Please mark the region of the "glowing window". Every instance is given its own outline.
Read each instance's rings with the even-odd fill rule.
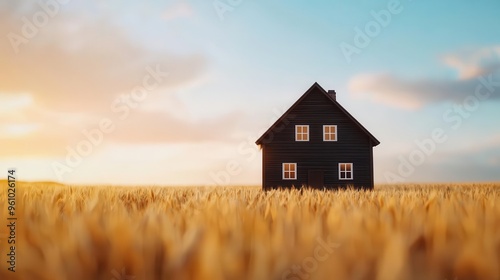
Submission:
[[[339,163],[339,179],[342,180],[352,180],[353,178],[353,164],[351,163]]]
[[[283,180],[296,180],[297,176],[297,164],[295,163],[283,163]]]
[[[296,141],[309,141],[309,125],[296,125],[295,128],[296,128],[296,132],[295,137]]]
[[[337,141],[337,126],[335,125],[323,125],[323,141]]]

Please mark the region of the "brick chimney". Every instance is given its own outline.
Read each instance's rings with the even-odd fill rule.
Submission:
[[[335,90],[328,90],[328,94],[332,99],[336,101],[336,94]]]

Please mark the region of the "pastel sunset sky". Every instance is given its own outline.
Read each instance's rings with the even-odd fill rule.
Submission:
[[[196,1],[182,0],[154,1],[54,0],[0,2],[0,171],[15,167],[21,180],[48,180],[74,184],[157,185],[255,185],[261,183],[261,152],[253,142],[316,81],[326,90],[335,88],[338,101],[382,143],[374,149],[376,183],[386,183],[395,175],[407,182],[445,182],[500,181],[500,0],[470,1],[391,0],[377,1],[291,1],[237,0]],[[434,148],[421,148],[418,143],[426,143],[436,130],[441,131],[440,143],[433,142]],[[400,170],[402,163],[414,160],[424,153],[423,164],[412,164],[412,170]]]

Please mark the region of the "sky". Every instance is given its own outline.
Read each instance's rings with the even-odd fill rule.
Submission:
[[[34,1],[21,0],[0,2],[0,171],[15,168],[20,180],[57,181],[70,184],[141,185],[256,185],[261,183],[261,151],[253,142],[316,81],[326,90],[336,89],[338,101],[382,143],[374,149],[376,183],[415,182],[469,182],[500,181],[500,30],[500,1],[396,1],[297,1],[232,0],[198,1],[181,0],[159,1],[48,0]]]

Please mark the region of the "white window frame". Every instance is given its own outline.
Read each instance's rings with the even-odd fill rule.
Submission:
[[[323,125],[323,141],[328,142],[336,142],[338,138],[338,132],[337,125]],[[335,134],[333,134],[330,132],[329,131],[328,135],[335,135],[335,139],[331,140],[332,139],[328,140],[326,138],[327,133],[326,132],[326,127],[334,127],[335,129]]]
[[[282,179],[285,180],[297,180],[297,163],[282,163]],[[292,177],[288,178],[285,177],[285,165],[287,164],[291,164],[289,165],[293,166],[293,171],[286,171],[290,173],[290,175],[292,174],[294,175],[293,179]]]
[[[295,141],[304,142],[305,142],[309,141],[310,137],[309,136],[310,132],[309,125],[295,125]],[[303,128],[306,127],[307,129],[307,134],[304,134],[303,132],[299,133],[302,135],[306,135],[307,136],[307,140],[299,140],[298,138],[299,132],[298,134],[298,129],[299,127]]]
[[[339,180],[353,180],[354,178],[353,173],[353,163],[339,163],[338,168]],[[341,168],[343,164],[350,165],[350,171],[342,171]],[[345,173],[346,177],[347,178],[342,178],[342,173]],[[350,177],[347,177],[348,174],[350,174]]]

